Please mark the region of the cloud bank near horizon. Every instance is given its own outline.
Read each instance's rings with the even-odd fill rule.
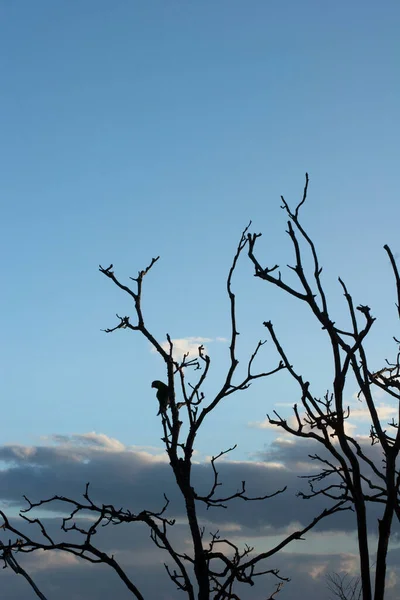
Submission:
[[[23,493],[33,502],[57,494],[80,499],[89,480],[92,499],[100,503],[110,503],[138,512],[144,509],[159,510],[164,504],[164,492],[170,501],[169,515],[178,521],[171,531],[171,540],[181,550],[190,552],[189,536],[184,517],[184,507],[171,472],[165,452],[158,448],[129,447],[104,434],[91,432],[82,434],[49,436],[41,446],[7,445],[0,447],[0,459],[4,467],[0,470],[1,500],[5,511],[15,512],[23,503]],[[248,543],[260,551],[273,547],[288,533],[308,522],[326,506],[322,498],[306,501],[296,498],[296,491],[306,488],[306,482],[297,476],[311,472],[313,465],[308,458],[311,449],[309,444],[291,443],[279,438],[257,455],[256,461],[221,460],[217,466],[222,484],[220,495],[234,493],[245,479],[248,496],[262,496],[287,486],[286,492],[265,501],[244,502],[235,499],[226,510],[218,508],[208,510],[199,505],[199,516],[206,529],[206,535],[217,530],[240,546]],[[305,542],[297,542],[268,561],[268,568],[281,568],[281,574],[292,578],[294,584],[287,584],[280,594],[282,600],[295,598],[301,588],[303,598],[309,593],[322,599],[328,598],[325,577],[332,570],[356,572],[354,515],[347,510],[323,521]],[[122,599],[130,597],[114,574],[104,567],[84,564],[69,555],[48,552],[23,557],[23,563],[44,587],[53,589],[60,600],[75,598],[106,598],[115,593]],[[149,533],[142,524],[134,524],[127,527],[108,527],[101,530],[96,539],[104,550],[112,552],[149,597],[171,600],[180,597],[166,576],[163,562],[169,559],[151,543]],[[208,461],[198,461],[193,464],[193,478],[200,492],[207,492],[212,484],[212,470]],[[25,583],[7,573],[4,579],[7,599],[18,600],[28,597]],[[45,516],[47,526],[54,536],[59,537],[61,506],[55,506],[52,513]],[[394,549],[390,556],[390,579],[394,595],[397,586],[398,574],[395,559],[400,550]],[[258,598],[256,590],[245,588],[243,598],[251,600]],[[274,580],[269,578],[264,580],[264,589],[274,590]],[[74,582],[74,591],[65,588],[67,579]],[[377,523],[378,511],[371,513],[371,522]]]

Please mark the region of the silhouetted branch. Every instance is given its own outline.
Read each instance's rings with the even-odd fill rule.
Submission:
[[[16,575],[22,575],[26,580],[39,599],[43,600],[47,600],[46,597],[40,590],[32,578],[27,572],[19,563],[16,558],[15,553],[18,552],[20,546],[23,541],[19,537],[13,545],[9,539],[9,545],[5,546],[1,541],[0,544],[0,557],[4,562],[4,568],[8,567],[12,569]]]
[[[333,595],[340,600],[360,600],[362,592],[361,585],[361,578],[356,576],[352,577],[347,573],[341,576],[339,573],[331,573],[326,576],[328,588]]]
[[[339,277],[339,282],[343,289],[351,322],[351,330],[337,326],[329,313],[327,300],[321,277],[322,272],[315,245],[300,222],[299,213],[307,198],[309,179],[307,175],[302,199],[293,212],[282,196],[282,207],[289,217],[287,232],[291,240],[295,259],[294,266],[288,267],[296,273],[301,286],[301,291],[283,282],[281,272],[277,277],[271,274],[279,267],[263,268],[255,253],[255,243],[261,234],[248,234],[248,255],[254,266],[255,276],[273,285],[307,305],[322,328],[327,333],[332,350],[334,374],[331,396],[327,394],[323,400],[315,398],[311,393],[310,384],[297,373],[280,342],[270,321],[264,323],[287,371],[298,384],[301,391],[301,405],[305,413],[301,414],[296,403],[293,408],[295,425],[274,411],[276,418],[269,418],[269,422],[280,427],[295,437],[309,438],[322,445],[333,460],[328,460],[317,454],[309,456],[313,460],[319,460],[323,469],[316,475],[305,476],[309,481],[310,493],[299,492],[301,498],[308,499],[321,495],[353,507],[356,514],[360,561],[363,600],[372,600],[368,531],[366,515],[366,502],[381,503],[384,507],[382,518],[379,522],[379,534],[375,575],[375,591],[374,600],[383,600],[385,584],[386,558],[393,514],[400,518],[399,501],[400,474],[396,470],[396,461],[400,448],[400,412],[396,423],[394,419],[389,425],[396,429],[396,437],[390,436],[381,424],[372,393],[372,387],[376,386],[400,402],[400,352],[394,362],[376,372],[369,369],[364,343],[375,320],[368,305],[355,306],[352,297],[343,281]],[[352,373],[359,387],[359,398],[365,402],[371,421],[371,444],[380,444],[384,457],[383,469],[369,457],[355,437],[350,435],[345,423],[351,416],[351,409],[345,406],[344,401],[346,379]],[[396,284],[398,313],[400,317],[400,279],[398,269],[389,247],[385,245],[392,267]],[[311,254],[313,269],[312,276],[307,274],[299,240],[304,241]],[[359,324],[357,312],[362,315],[363,324]],[[339,478],[333,483],[326,483],[333,477]],[[370,472],[363,472],[362,468],[367,468]]]

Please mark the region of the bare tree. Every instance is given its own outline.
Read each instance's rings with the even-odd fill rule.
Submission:
[[[331,599],[337,598],[340,600],[360,600],[362,592],[361,585],[361,580],[359,576],[351,576],[347,573],[344,574],[334,573],[327,574],[327,584],[328,588],[333,595]]]
[[[133,288],[121,282],[115,274],[112,265],[106,268],[100,267],[100,272],[132,299],[135,313],[134,323],[129,316],[117,316],[118,324],[104,331],[108,333],[126,329],[144,336],[158,353],[165,366],[167,383],[153,381],[160,403],[159,415],[163,431],[162,439],[177,486],[184,501],[187,524],[190,532],[192,550],[191,554],[178,551],[171,542],[169,533],[175,522],[168,515],[169,501],[165,496],[165,502],[158,512],[143,508],[140,512],[99,503],[92,497],[88,483],[81,499],[58,495],[35,502],[25,498],[29,506],[19,514],[26,524],[31,525],[32,534],[13,523],[4,512],[0,512],[3,519],[3,529],[14,537],[1,547],[5,566],[11,566],[10,557],[42,550],[64,551],[89,562],[105,564],[115,571],[134,598],[142,600],[143,595],[116,558],[97,545],[95,535],[101,526],[140,523],[147,525],[152,542],[169,556],[164,568],[172,583],[191,600],[240,600],[243,586],[253,585],[256,579],[269,574],[278,580],[269,598],[274,598],[288,579],[270,564],[269,559],[294,540],[299,540],[326,516],[348,509],[348,496],[339,497],[305,526],[289,535],[276,545],[258,554],[249,545],[239,548],[230,538],[221,538],[218,531],[211,532],[209,540],[205,539],[198,508],[201,503],[208,508],[225,507],[232,500],[260,502],[284,492],[285,488],[277,490],[268,490],[260,498],[247,494],[245,481],[234,494],[223,494],[217,466],[218,459],[230,452],[234,447],[222,451],[210,461],[213,477],[208,493],[201,493],[195,489],[192,474],[192,458],[198,433],[203,424],[212,417],[213,410],[233,394],[244,392],[253,383],[283,370],[294,372],[282,350],[276,366],[260,372],[254,370],[254,362],[265,342],[259,341],[249,359],[243,373],[238,372],[237,346],[236,299],[233,291],[232,282],[237,263],[247,244],[253,252],[255,238],[248,236],[248,226],[242,234],[228,274],[226,285],[229,302],[231,328],[229,350],[229,366],[216,393],[210,398],[202,391],[212,362],[202,346],[198,347],[198,356],[191,360],[187,354],[179,362],[174,355],[174,344],[169,334],[167,350],[146,326],[142,304],[142,291],[144,279],[158,261],[158,257],[152,259],[148,267],[138,273]],[[54,503],[65,507],[61,525],[63,541],[53,539],[41,518],[35,516],[35,509],[50,509]],[[87,515],[91,517],[88,526],[82,518]],[[189,382],[189,370],[192,374]]]
[[[365,347],[365,341],[374,323],[370,308],[364,305],[355,306],[352,297],[343,281],[339,279],[346,301],[351,324],[349,329],[337,326],[330,314],[321,276],[322,271],[314,244],[299,220],[299,211],[306,201],[308,186],[308,175],[302,199],[293,212],[282,197],[283,207],[289,217],[288,232],[294,249],[295,263],[291,268],[299,279],[299,290],[284,281],[278,267],[262,267],[254,252],[258,234],[250,234],[247,227],[242,234],[226,281],[231,325],[228,368],[212,398],[203,391],[212,361],[201,345],[194,360],[185,355],[180,361],[175,358],[172,337],[167,334],[167,349],[146,326],[142,305],[143,280],[158,261],[158,256],[133,279],[133,287],[126,285],[115,274],[112,265],[99,271],[132,299],[136,318],[116,316],[119,322],[106,333],[127,329],[144,336],[158,353],[165,366],[165,382],[153,382],[160,404],[159,416],[163,432],[162,439],[177,486],[183,500],[192,547],[190,553],[180,551],[172,545],[170,533],[174,523],[167,497],[158,511],[143,509],[138,512],[98,502],[92,495],[88,483],[81,499],[57,495],[35,502],[26,498],[28,506],[19,514],[32,533],[28,533],[1,511],[3,529],[12,537],[0,546],[0,552],[5,566],[24,576],[38,597],[45,598],[17,561],[16,556],[43,550],[64,551],[90,562],[105,564],[112,568],[133,597],[143,599],[143,594],[115,557],[104,551],[95,536],[101,526],[141,523],[148,528],[151,541],[169,557],[164,569],[172,582],[189,600],[239,600],[244,586],[253,585],[257,578],[270,574],[277,578],[276,588],[269,597],[276,597],[287,578],[271,565],[269,559],[294,540],[300,539],[325,517],[344,510],[354,510],[357,526],[362,594],[363,600],[384,600],[387,555],[393,518],[400,517],[398,498],[400,477],[396,462],[400,446],[398,420],[390,422],[392,436],[381,424],[373,397],[374,389],[379,389],[400,403],[400,353],[383,368],[377,370],[370,367]],[[294,405],[294,421],[289,421],[275,412],[269,421],[292,435],[318,443],[323,451],[309,456],[322,465],[320,473],[307,476],[310,491],[298,493],[303,499],[324,498],[328,505],[309,523],[266,551],[257,554],[252,547],[239,548],[234,542],[214,531],[207,540],[199,513],[200,504],[209,508],[226,507],[232,499],[259,502],[283,493],[284,489],[270,490],[258,497],[249,496],[244,481],[234,494],[223,493],[217,465],[219,459],[235,447],[223,450],[211,460],[212,480],[209,491],[200,493],[195,487],[192,458],[200,428],[212,417],[214,409],[232,395],[246,390],[251,384],[281,372],[286,372],[298,383],[301,401]],[[237,263],[245,248],[254,266],[256,277],[280,289],[308,307],[328,337],[332,350],[334,373],[331,390],[321,399],[312,393],[311,384],[295,369],[270,320],[264,323],[278,353],[278,364],[266,370],[256,371],[254,365],[264,343],[259,340],[242,373],[238,368],[237,347],[236,299],[232,284]],[[352,412],[346,403],[346,385],[352,376],[357,381],[360,399],[366,404],[371,420],[370,436],[372,445],[379,445],[384,458],[383,466],[373,461],[365,447],[349,431],[346,423]],[[51,508],[55,502],[65,508],[61,524],[62,541],[53,539],[41,518],[35,516],[35,510]],[[367,506],[372,503],[381,508],[374,574],[370,566],[369,525],[367,518]],[[398,311],[400,317],[400,276],[390,247],[385,246],[395,277]],[[302,243],[309,250],[313,265],[309,276],[304,266]],[[375,579],[375,592],[371,591],[373,574]],[[88,525],[81,517],[91,516]]]
[[[23,542],[20,538],[17,538],[13,544],[10,539],[9,542],[6,546],[0,542],[0,555],[4,563],[4,568],[8,567],[17,575],[22,575],[26,580],[38,598],[42,600],[46,600],[46,598],[27,571],[20,565],[16,557],[16,553]]]
[[[363,600],[383,600],[385,591],[387,551],[394,517],[400,518],[399,499],[400,474],[397,461],[400,448],[399,418],[389,423],[392,434],[388,433],[380,421],[374,398],[374,390],[380,389],[400,406],[400,347],[394,360],[377,371],[370,366],[365,345],[365,341],[375,321],[368,306],[360,304],[356,306],[344,282],[338,278],[346,300],[351,328],[337,326],[331,315],[321,276],[322,271],[315,245],[300,221],[299,213],[307,198],[309,179],[307,173],[302,199],[293,211],[282,196],[282,208],[289,218],[287,231],[294,249],[294,265],[289,267],[297,277],[299,286],[295,287],[285,282],[277,265],[270,267],[263,266],[255,253],[256,240],[262,234],[248,234],[248,254],[254,266],[256,277],[288,294],[307,307],[325,332],[331,346],[334,375],[331,388],[322,399],[313,394],[310,382],[305,380],[293,365],[288,351],[284,349],[271,321],[263,322],[290,376],[298,383],[301,401],[293,407],[294,421],[289,421],[275,411],[273,416],[268,417],[270,422],[296,437],[314,440],[325,452],[309,456],[321,464],[321,472],[308,476],[309,493],[298,494],[305,499],[322,496],[351,507],[355,510],[358,539],[362,593]],[[368,454],[368,449],[350,434],[345,422],[351,415],[351,409],[346,405],[347,383],[354,376],[359,388],[359,397],[369,411],[371,445],[379,445],[384,461],[374,461]],[[375,588],[372,592],[370,560],[370,544],[368,533],[371,526],[367,519],[367,506],[371,502],[383,507],[378,524],[378,539],[374,574]],[[398,316],[400,317],[400,279],[398,269],[390,248],[384,245],[393,270],[396,287]],[[313,267],[309,275],[304,265],[304,247]],[[399,339],[394,338],[396,344],[400,344]]]

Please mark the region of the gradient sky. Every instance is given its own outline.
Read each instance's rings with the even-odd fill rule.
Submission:
[[[2,366],[2,396],[9,401],[0,436],[3,442],[34,442],[41,434],[101,431],[130,444],[158,443],[158,427],[150,381],[165,377],[161,363],[140,338],[124,331],[108,337],[99,330],[115,324],[114,312],[131,314],[129,300],[97,271],[97,265],[114,263],[117,275],[126,280],[159,254],[162,258],[146,282],[144,304],[152,330],[161,337],[228,337],[229,327],[224,279],[242,228],[252,219],[254,231],[264,231],[265,263],[291,261],[280,194],[293,204],[300,198],[306,169],[311,177],[309,201],[304,208],[304,221],[320,249],[327,285],[339,307],[341,296],[335,280],[340,273],[356,293],[356,301],[369,303],[385,328],[377,357],[386,358],[393,329],[393,286],[382,244],[387,243],[398,253],[400,104],[399,47],[400,8],[397,2],[225,2],[42,1],[1,3],[1,165],[3,292],[1,296]],[[251,268],[244,260],[236,280],[244,356],[264,333],[261,322],[272,317],[294,352],[305,347],[313,370],[325,369],[312,351],[313,333],[302,327],[302,309],[253,280]],[[264,387],[255,385],[248,400],[232,400],[232,433],[222,438],[229,445],[240,435],[242,451],[256,450],[264,438],[242,428],[244,420],[263,419],[266,401],[283,401],[282,376]],[[218,366],[228,346],[214,343],[207,346]],[[219,430],[225,417],[218,415],[214,425]],[[321,379],[322,392],[330,385]]]
[[[151,380],[165,378],[162,361],[137,334],[124,330],[108,336],[100,329],[116,325],[115,314],[134,315],[129,299],[97,270],[113,262],[116,274],[126,283],[156,255],[162,257],[145,281],[143,304],[147,325],[160,340],[203,338],[214,363],[207,390],[216,392],[224,377],[228,350],[229,324],[225,279],[242,230],[252,218],[252,231],[264,233],[259,244],[261,262],[283,266],[292,261],[280,194],[294,207],[301,197],[306,170],[310,175],[309,197],[302,213],[304,224],[318,246],[333,315],[347,323],[342,294],[336,279],[341,274],[358,303],[369,304],[377,318],[370,346],[372,366],[378,368],[395,350],[391,336],[399,335],[392,274],[382,245],[388,243],[399,258],[400,56],[400,4],[396,1],[244,0],[152,0],[23,0],[0,2],[0,161],[2,288],[0,299],[2,424],[0,440],[7,461],[7,444],[37,445],[56,436],[103,434],[128,446],[150,447],[159,452],[162,432]],[[271,319],[294,364],[313,384],[313,393],[321,395],[331,386],[329,350],[320,329],[304,308],[253,277],[251,265],[243,255],[234,282],[238,302],[239,358],[244,362],[265,332],[261,322]],[[220,406],[197,443],[200,458],[238,443],[234,459],[258,458],[275,434],[256,426],[275,405],[298,402],[297,391],[284,372]],[[262,369],[274,368],[278,360],[270,342],[259,364]]]
[[[253,230],[265,233],[261,244],[266,264],[291,261],[280,194],[293,204],[300,198],[306,169],[311,177],[309,200],[303,211],[304,222],[318,245],[334,309],[340,314],[341,294],[335,279],[341,273],[358,301],[370,304],[379,320],[377,364],[390,353],[395,313],[392,276],[382,245],[387,242],[399,254],[399,108],[400,104],[399,43],[400,8],[397,2],[217,2],[42,1],[1,3],[1,193],[2,201],[1,392],[8,404],[0,436],[3,442],[34,442],[40,435],[100,431],[130,444],[158,444],[159,432],[151,380],[165,377],[162,363],[139,337],[125,331],[108,337],[99,330],[115,324],[114,313],[133,314],[128,299],[97,271],[98,264],[114,263],[117,274],[126,281],[158,254],[162,257],[146,281],[144,305],[150,328],[161,337],[229,337],[229,325],[224,280],[242,228],[253,218]],[[243,358],[264,333],[261,321],[272,318],[304,368],[315,375],[323,393],[330,385],[318,374],[329,368],[312,348],[316,338],[303,309],[253,279],[251,267],[243,260],[236,279]],[[243,428],[244,422],[262,420],[268,403],[288,400],[281,376],[263,386],[254,386],[245,400],[232,400],[232,429],[221,431],[222,443],[231,444],[240,434],[242,453],[261,447],[265,435]],[[221,342],[207,344],[217,366],[212,383],[217,385],[228,347]],[[212,431],[219,431],[226,417],[218,412]],[[263,364],[276,364],[273,351]]]

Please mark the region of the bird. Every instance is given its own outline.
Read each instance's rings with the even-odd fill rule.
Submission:
[[[170,395],[169,388],[166,384],[158,380],[152,381],[151,387],[157,389],[156,396],[159,402],[159,410],[157,414],[158,415],[165,412],[170,403]]]

